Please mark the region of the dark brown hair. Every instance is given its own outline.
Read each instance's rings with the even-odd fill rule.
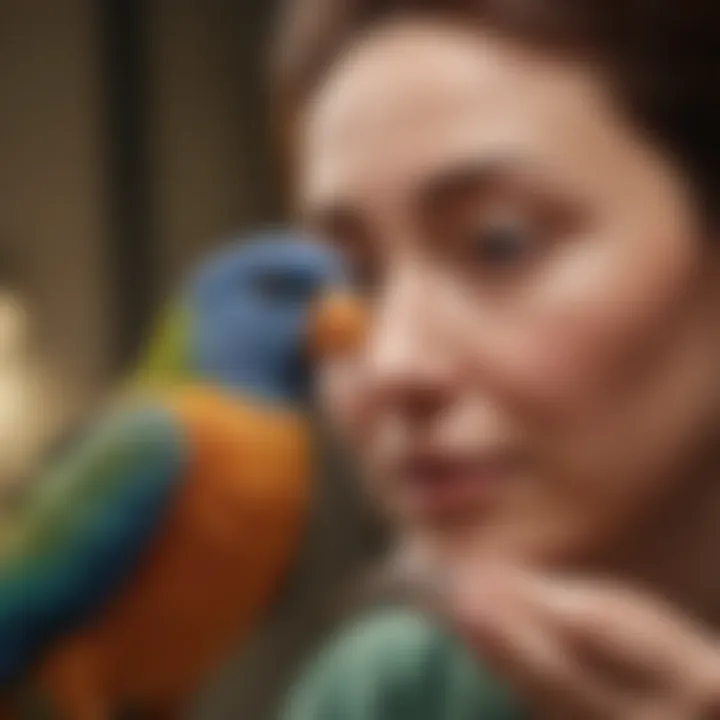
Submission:
[[[288,0],[278,33],[273,64],[274,94],[277,115],[285,128],[293,125],[293,117],[324,72],[347,43],[372,25],[403,13],[419,13],[460,17],[464,22],[475,21],[486,27],[557,52],[567,53],[596,62],[611,77],[612,85],[640,125],[672,153],[694,181],[704,204],[714,212],[720,175],[720,0]]]

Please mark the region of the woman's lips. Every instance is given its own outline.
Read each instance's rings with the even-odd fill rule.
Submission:
[[[396,487],[401,494],[403,505],[413,513],[428,518],[446,518],[450,516],[473,514],[488,509],[501,487],[505,485],[511,473],[511,463],[508,455],[492,454],[478,456],[465,456],[434,454],[411,456],[399,463],[395,473]]]

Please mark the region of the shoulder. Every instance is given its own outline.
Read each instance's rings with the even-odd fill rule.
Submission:
[[[511,707],[512,703],[491,678],[478,667],[465,649],[457,640],[419,613],[401,609],[378,611],[355,622],[343,631],[321,654],[296,688],[288,707],[287,720],[405,720],[471,720],[485,713],[496,719],[517,717]]]
[[[456,660],[465,656],[464,650],[436,625],[417,612],[398,609],[377,611],[358,619],[347,628],[328,649],[328,655],[343,665],[372,665],[380,671],[390,670],[393,677],[412,677],[420,669],[439,656]]]

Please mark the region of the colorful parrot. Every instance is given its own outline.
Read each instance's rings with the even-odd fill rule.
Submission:
[[[61,715],[71,720],[101,720],[126,707],[162,716],[175,717],[211,667],[244,636],[271,601],[292,564],[306,518],[314,471],[308,405],[314,354],[346,348],[362,329],[361,313],[349,293],[340,301],[346,281],[339,259],[325,247],[281,232],[234,245],[205,264],[168,312],[130,389],[38,483],[0,536],[0,691],[10,691],[21,678],[34,675]]]

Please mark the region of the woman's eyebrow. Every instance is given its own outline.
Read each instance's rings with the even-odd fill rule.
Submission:
[[[417,200],[420,207],[438,207],[461,196],[465,196],[470,192],[482,193],[491,191],[511,179],[528,175],[528,166],[519,159],[508,156],[482,160],[460,160],[437,171],[420,185],[417,195]]]

